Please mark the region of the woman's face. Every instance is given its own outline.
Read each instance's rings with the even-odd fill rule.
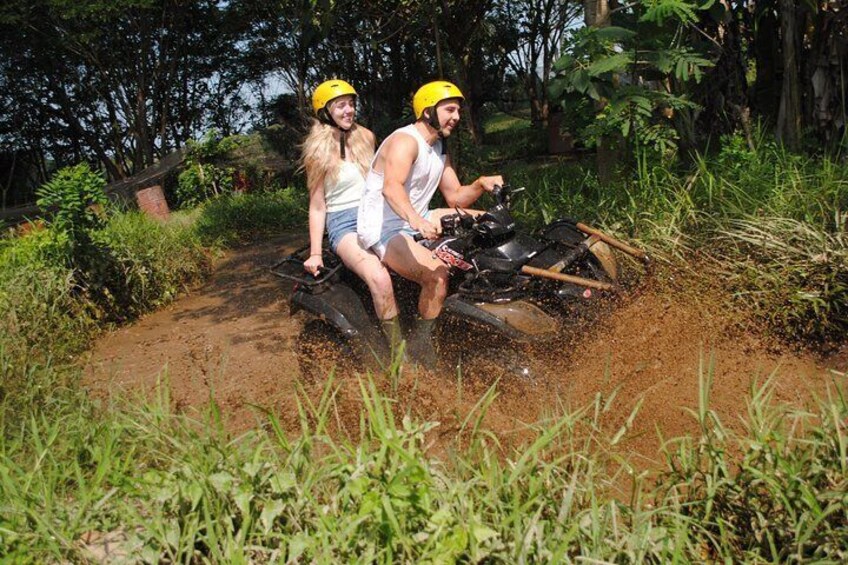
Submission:
[[[345,130],[351,128],[354,122],[356,110],[355,107],[355,97],[352,95],[345,95],[332,100],[328,109],[330,116],[339,127]]]

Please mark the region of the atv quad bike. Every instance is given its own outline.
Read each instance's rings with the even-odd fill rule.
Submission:
[[[510,209],[514,194],[521,191],[505,186],[493,190],[494,206],[477,216],[460,210],[441,219],[442,233],[438,239],[419,241],[451,269],[450,287],[440,318],[436,349],[450,363],[472,369],[484,360],[510,372],[528,376],[525,348],[550,343],[576,327],[598,295],[616,291],[617,265],[610,246],[647,262],[647,255],[586,225],[567,219],[555,220],[532,235],[517,231]],[[327,366],[316,368],[320,373],[341,359],[384,365],[390,358],[389,347],[376,318],[367,286],[328,249],[323,250],[324,267],[316,278],[304,272],[303,263],[309,255],[306,246],[272,266],[272,273],[295,284],[291,297],[291,312],[305,311],[312,317],[301,334],[302,362],[314,362],[330,353],[333,358]],[[393,274],[393,280],[402,322],[413,317],[419,286]]]

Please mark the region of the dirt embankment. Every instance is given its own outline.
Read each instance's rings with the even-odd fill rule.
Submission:
[[[615,395],[611,408],[603,417],[604,427],[614,431],[624,424],[637,402],[642,404],[622,448],[655,460],[660,440],[697,431],[690,410],[697,410],[699,394],[698,375],[714,364],[711,406],[727,425],[737,426],[747,410],[751,382],[763,382],[772,375],[777,400],[801,405],[834,377],[844,385],[848,356],[835,357],[825,362],[801,355],[775,354],[753,336],[731,331],[722,312],[695,299],[644,291],[627,299],[601,326],[585,334],[566,351],[540,352],[541,374],[532,382],[505,377],[497,383],[498,396],[488,410],[485,425],[506,440],[522,436],[528,424],[567,408],[575,408]],[[300,376],[295,344],[304,321],[288,314],[289,286],[269,275],[267,267],[302,241],[297,238],[283,238],[237,250],[221,261],[209,283],[165,309],[101,338],[86,361],[86,386],[98,397],[153,392],[161,378],[168,385],[175,408],[188,411],[205,406],[214,397],[233,431],[240,431],[265,421],[259,406],[273,411],[293,434],[299,429],[295,397]],[[421,418],[440,422],[439,433],[451,437],[495,379],[459,380],[455,372],[440,375],[402,373],[397,396]],[[332,417],[335,428],[356,438],[360,407],[358,382],[354,375],[338,374],[339,389]],[[305,382],[305,392],[317,400],[322,390],[322,382]],[[388,390],[389,384],[384,378],[379,384]]]

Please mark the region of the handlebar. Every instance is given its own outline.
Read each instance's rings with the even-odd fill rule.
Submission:
[[[525,190],[525,187],[512,188],[509,184],[502,185],[495,185],[492,194],[497,204],[504,206],[508,208],[510,207],[512,201],[512,197],[516,194]]]

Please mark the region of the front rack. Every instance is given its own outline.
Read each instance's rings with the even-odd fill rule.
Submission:
[[[328,282],[335,277],[338,272],[345,264],[333,253],[326,249],[322,249],[322,256],[325,266],[319,270],[318,276],[312,276],[304,270],[303,266],[309,247],[308,245],[295,251],[270,267],[271,274],[281,278],[309,288],[317,287]]]

